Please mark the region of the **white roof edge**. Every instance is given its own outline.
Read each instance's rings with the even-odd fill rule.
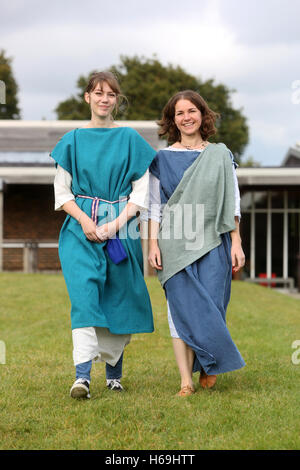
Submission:
[[[6,166],[0,167],[0,178],[3,177],[11,175],[25,175],[23,176],[32,175],[51,175],[56,173],[56,170],[54,164],[53,167],[48,166],[40,167],[42,166],[30,167],[14,166],[16,167]]]
[[[0,127],[4,128],[11,127],[11,128],[15,127],[17,128],[28,127],[45,128],[43,127],[62,128],[66,128],[70,127],[72,129],[76,127],[82,127],[86,125],[90,120],[83,120],[85,121],[77,120],[42,120],[38,121],[22,120],[0,120]],[[147,128],[155,129],[158,127],[155,120],[149,121],[117,121],[116,119],[115,123],[121,127]]]
[[[261,167],[255,168],[251,168],[243,167],[241,168],[237,168],[236,171],[238,176],[279,176],[277,175],[286,176],[295,176],[295,174],[299,175],[300,177],[300,167],[283,167],[265,168]]]
[[[248,176],[262,176],[260,177],[269,176],[300,176],[300,167],[293,168],[291,167],[284,168],[280,167],[275,168],[237,168],[237,176],[247,177]],[[35,166],[12,166],[8,164],[4,166],[0,166],[0,176],[4,174],[13,173],[50,173],[55,172],[55,166],[39,166],[38,164]]]

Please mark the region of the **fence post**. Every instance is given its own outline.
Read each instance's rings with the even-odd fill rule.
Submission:
[[[37,271],[37,256],[38,244],[35,242],[25,242],[24,246],[23,257],[23,271],[26,273],[32,273]]]
[[[299,252],[296,258],[297,258],[297,287],[300,292],[300,252]]]

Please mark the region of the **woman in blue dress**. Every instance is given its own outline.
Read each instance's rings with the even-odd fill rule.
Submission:
[[[173,96],[163,110],[159,134],[167,137],[170,146],[158,152],[150,167],[150,219],[149,262],[156,269],[167,299],[168,317],[175,355],[181,378],[180,396],[188,396],[195,392],[192,373],[200,371],[199,382],[204,389],[215,386],[217,375],[243,367],[245,363],[232,340],[226,324],[226,311],[230,296],[232,271],[237,272],[245,263],[239,231],[239,193],[233,157],[226,145],[209,143],[207,139],[216,132],[214,124],[217,116],[198,93],[187,89]]]
[[[143,259],[138,226],[138,213],[147,209],[149,173],[148,168],[155,155],[155,151],[136,131],[128,127],[118,127],[111,116],[117,109],[122,96],[118,82],[111,72],[99,72],[92,75],[84,96],[91,109],[91,119],[86,127],[73,130],[63,136],[51,153],[56,164],[57,172],[54,183],[55,193],[55,210],[63,210],[68,214],[61,230],[59,240],[59,254],[63,273],[71,302],[71,319],[73,346],[73,358],[76,369],[76,379],[69,393],[75,398],[89,398],[92,360],[106,362],[107,387],[113,390],[123,390],[120,380],[122,375],[123,352],[133,333],[153,332],[153,320],[150,300],[143,275]]]

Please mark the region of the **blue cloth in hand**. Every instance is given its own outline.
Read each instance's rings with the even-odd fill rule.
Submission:
[[[127,254],[120,239],[119,238],[117,234],[116,237],[108,240],[106,247],[107,251],[108,254],[111,260],[114,264],[118,264],[124,260],[128,258]]]

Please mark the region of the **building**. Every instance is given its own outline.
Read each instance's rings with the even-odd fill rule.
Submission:
[[[38,271],[53,271],[60,270],[60,264],[57,251],[59,232],[66,215],[63,211],[54,212],[54,201],[53,184],[55,169],[53,160],[49,157],[49,153],[64,134],[76,127],[82,127],[87,122],[77,121],[34,121],[0,120],[0,270],[33,272]],[[138,121],[120,121],[118,125],[134,127],[156,150],[164,144],[158,139],[156,122]],[[145,273],[148,274],[147,247],[144,241]]]
[[[76,121],[0,121],[0,269],[31,272],[36,271],[53,271],[61,269],[57,252],[59,231],[66,213],[54,211],[53,181],[55,172],[54,163],[48,154],[63,134],[76,127],[81,127],[86,122]],[[300,144],[289,149],[280,167],[238,168],[237,173],[241,195],[241,206],[242,212],[241,231],[246,260],[246,265],[238,277],[251,282],[258,282],[269,286],[300,289]],[[156,150],[163,147],[165,143],[158,139],[156,122],[140,121],[126,122],[121,120],[118,125],[134,127]],[[145,275],[153,273],[147,261],[147,244],[144,240],[143,244]],[[141,229],[143,233],[147,228],[143,222]]]
[[[280,167],[250,168],[239,168],[237,171],[241,196],[241,209],[242,213],[241,230],[243,245],[246,257],[246,266],[242,273],[242,278],[255,282],[268,285],[300,290],[300,144],[289,149]]]

